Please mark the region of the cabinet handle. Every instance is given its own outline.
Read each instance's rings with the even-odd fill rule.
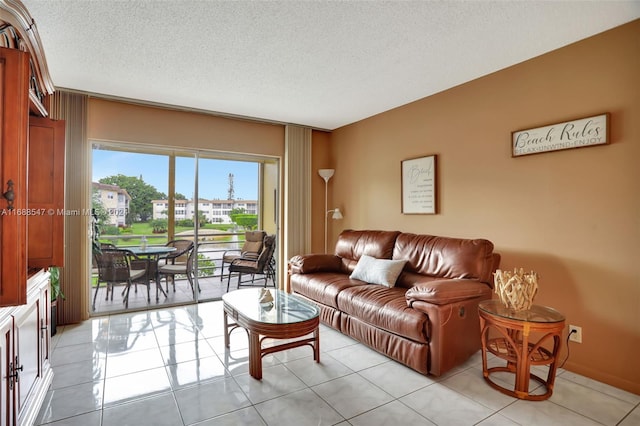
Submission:
[[[13,190],[14,184],[13,182],[10,178],[7,183],[7,191],[2,194],[3,196],[7,201],[7,206],[8,210],[14,210],[14,205],[13,207],[15,197],[14,188]]]
[[[23,369],[23,365],[20,365],[20,367],[14,367],[14,363],[10,363],[9,366],[9,370],[10,374],[6,378],[9,379],[9,390],[13,389],[15,383],[19,382],[19,372],[24,370]],[[18,359],[16,356],[16,364],[18,363]]]

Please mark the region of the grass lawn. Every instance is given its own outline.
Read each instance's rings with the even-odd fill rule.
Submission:
[[[167,233],[159,234],[154,234],[151,224],[147,222],[133,223],[130,228],[120,230],[119,234],[115,235],[101,235],[100,241],[113,243],[119,246],[131,246],[140,244],[140,236],[145,235],[150,245],[162,245],[168,243],[168,237]],[[233,227],[233,224],[207,224],[200,230],[213,230],[226,231]],[[192,231],[193,227],[175,227],[175,235],[185,231]],[[231,238],[228,236],[222,235],[214,239],[224,241]]]

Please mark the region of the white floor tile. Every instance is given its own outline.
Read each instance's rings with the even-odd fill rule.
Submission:
[[[105,379],[106,362],[106,358],[102,357],[97,357],[91,360],[81,361],[70,364],[63,364],[56,367],[51,389],[58,389],[79,384],[92,382]]]
[[[500,414],[508,418],[521,425],[536,426],[593,426],[601,424],[570,410],[548,401],[529,401],[519,400],[500,411]]]
[[[189,425],[229,413],[252,405],[235,381],[231,378],[226,378],[221,380],[210,382],[196,386],[186,388],[175,391],[175,396],[185,425]]]
[[[490,416],[494,411],[454,391],[439,383],[435,383],[401,398],[400,401],[412,408],[420,414],[437,424],[442,425],[472,425]]]
[[[103,380],[90,383],[86,383],[55,390],[48,391],[38,417],[38,424],[47,423],[91,412],[102,408],[103,404]]]
[[[151,369],[164,366],[164,361],[158,348],[148,349],[128,352],[108,354],[106,365],[106,377],[109,378]]]
[[[520,426],[520,424],[513,421],[505,417],[498,413],[492,415],[486,419],[477,424],[477,426]]]
[[[340,377],[354,373],[353,371],[326,353],[322,353],[320,357],[320,363],[315,363],[311,357],[299,359],[292,361],[286,362],[283,364],[308,386],[313,386]]]
[[[634,408],[635,404],[618,399],[577,383],[560,378],[556,380],[553,394],[549,401],[567,408],[589,418],[606,425],[615,425],[624,418],[626,414]]]
[[[263,402],[255,405],[262,418],[266,421],[268,425],[283,425],[312,426],[333,425],[345,419],[315,393],[311,390],[307,388],[286,395]]]
[[[47,423],[48,426],[101,426],[102,416],[102,411],[94,411],[92,412],[78,415],[50,423]]]
[[[401,397],[429,385],[434,383],[433,379],[427,376],[421,374],[394,361],[390,360],[382,364],[368,368],[358,373],[396,398]]]
[[[170,383],[164,367],[157,368],[105,379],[104,398],[104,407],[110,406],[171,391]]]
[[[205,358],[215,356],[215,353],[206,339],[201,338],[196,340],[172,345],[161,346],[160,351],[166,365],[189,361],[201,358]]]
[[[171,385],[174,390],[212,380],[221,379],[231,375],[216,356],[212,356],[207,358],[199,358],[195,360],[174,364],[167,365],[166,370],[170,380]]]
[[[235,379],[241,388],[253,404],[255,404],[293,392],[303,389],[307,386],[292,373],[281,364],[263,368],[263,376],[262,380],[257,380],[248,374],[235,376]]]
[[[582,385],[598,391],[602,393],[616,398],[630,403],[635,405],[640,403],[640,395],[634,394],[597,381],[568,371],[567,371],[562,374],[562,378]]]
[[[197,423],[197,426],[237,426],[241,425],[260,426],[265,426],[266,424],[253,406],[241,409],[201,422]]]
[[[93,343],[85,343],[81,344],[61,347],[55,349],[51,355],[50,361],[52,366],[55,367],[60,365],[76,363],[82,361],[92,360],[97,357],[105,357],[104,353],[97,352]]]
[[[398,426],[399,424],[417,426],[435,426],[432,422],[400,402],[396,400],[353,418],[349,419],[349,424],[356,426]]]
[[[471,399],[485,406],[497,411],[518,400],[491,388],[482,375],[480,371],[474,369],[470,369],[449,377],[439,382],[439,383],[448,387],[456,392],[466,396]]]
[[[169,393],[124,404],[104,409],[102,422],[102,426],[144,425],[165,426],[182,425],[182,420],[173,394]]]
[[[640,425],[640,406],[636,406],[634,410],[625,417],[619,424],[619,426],[635,426]]]
[[[389,358],[361,344],[356,344],[328,351],[327,353],[348,367],[355,371],[359,371],[368,368],[387,362]]]
[[[54,370],[54,379],[35,424],[74,426],[140,425],[149,424],[180,426],[260,425],[277,426],[309,424],[330,424],[339,426],[415,424],[504,426],[523,425],[603,425],[634,426],[640,424],[640,396],[564,370],[558,370],[553,396],[548,401],[534,402],[511,398],[489,387],[482,377],[481,352],[477,352],[466,362],[441,377],[424,376],[380,354],[325,325],[320,326],[320,363],[314,363],[311,349],[305,346],[263,357],[263,381],[248,376],[248,341],[246,332],[240,328],[232,333],[230,349],[224,347],[221,301],[195,305],[109,315],[58,328],[58,334],[52,338],[51,362]],[[178,285],[176,293],[170,292],[171,300],[189,299],[188,291]],[[496,374],[494,378],[506,386],[513,386],[513,374]],[[489,355],[489,366],[504,362]],[[545,375],[545,369],[535,368],[536,374]],[[542,391],[535,382],[529,390]]]
[[[312,390],[322,397],[326,401],[345,418],[348,419],[385,404],[393,400],[391,395],[378,388],[358,374],[355,373],[350,375],[338,378],[312,387]]]

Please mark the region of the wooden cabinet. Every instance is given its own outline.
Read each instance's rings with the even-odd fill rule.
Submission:
[[[27,240],[28,256],[27,264],[29,268],[46,268],[50,266],[64,266],[64,179],[65,139],[65,121],[55,121],[44,118],[30,117],[29,125],[28,194],[28,228],[28,236]]]
[[[15,49],[0,48],[0,140],[0,182],[4,196],[0,200],[0,306],[24,304],[26,300],[27,254],[26,242],[27,218],[26,214],[27,202],[27,155],[29,96],[29,54]]]
[[[29,87],[27,83],[30,73],[28,53],[13,49],[0,48],[0,95],[0,125],[1,129],[0,176],[5,185],[0,203],[0,306],[11,306],[25,303],[27,269],[64,265],[64,181],[65,129],[63,121],[55,121],[45,118],[29,116]]]
[[[53,378],[53,372],[50,364],[49,301],[49,274],[42,269],[29,278],[28,283],[27,303],[17,307],[3,309],[0,313],[0,426],[33,424]]]
[[[63,266],[64,182],[64,124],[47,120],[49,96],[54,93],[36,23],[20,0],[0,1],[0,426],[27,425],[33,424],[53,377],[49,359],[50,341],[50,307],[49,274],[44,268],[52,265]]]

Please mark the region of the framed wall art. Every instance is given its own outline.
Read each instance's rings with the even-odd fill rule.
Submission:
[[[436,193],[436,181],[437,177],[436,173],[437,159],[436,154],[422,157],[409,159],[401,161],[401,166],[402,204],[401,208],[403,214],[437,214]]]
[[[610,143],[609,128],[610,113],[602,114],[544,126],[512,132],[512,157],[515,157],[552,151],[606,144]]]

